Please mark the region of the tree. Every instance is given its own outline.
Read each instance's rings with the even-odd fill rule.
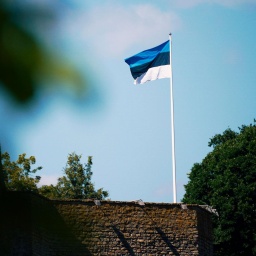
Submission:
[[[203,160],[201,163],[195,163],[188,175],[189,181],[185,188],[185,194],[183,199],[183,203],[202,204],[210,205],[217,210],[218,216],[213,216],[214,236],[216,255],[227,255],[231,256],[242,255],[256,255],[256,160],[256,127],[254,119],[254,123],[247,126],[243,125],[239,130],[239,132],[235,132],[230,129],[225,130],[222,134],[218,134],[211,138],[209,144],[213,149]]]
[[[26,154],[24,153],[20,155],[19,156],[17,160],[18,161],[11,161],[10,159],[10,155],[6,152],[2,154],[1,153],[2,168],[2,172],[6,190],[17,191],[29,191],[38,192],[38,190],[37,185],[40,180],[40,176],[33,176],[37,171],[42,169],[42,167],[38,167],[34,169],[32,169],[32,165],[36,163],[36,158],[33,156],[28,157],[30,158],[26,158]]]
[[[104,199],[108,196],[108,192],[103,190],[102,188],[95,190],[94,185],[91,181],[92,173],[91,169],[92,165],[92,158],[90,155],[88,158],[87,164],[80,164],[81,156],[74,153],[68,155],[68,158],[66,166],[64,169],[65,176],[59,178],[56,186],[52,185],[48,186],[49,185],[42,186],[39,193],[49,198],[76,199],[88,199],[92,198],[100,200]]]

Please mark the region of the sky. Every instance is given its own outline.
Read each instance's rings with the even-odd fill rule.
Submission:
[[[68,87],[55,87],[47,86],[39,92],[33,104],[26,107],[21,107],[12,101],[5,91],[0,91],[0,126],[2,151],[9,151],[14,161],[21,152],[37,158],[36,166],[44,167],[38,174],[42,177],[40,184],[55,184],[58,177],[62,176],[68,154],[74,152],[82,156],[82,162],[86,164],[88,156],[93,156],[92,179],[96,189],[102,187],[109,192],[111,200],[122,201],[131,201],[141,199],[145,202],[173,202],[170,97],[170,79],[162,79],[135,86],[129,68],[124,59],[144,50],[154,47],[168,40],[168,34],[172,32],[172,56],[176,162],[177,202],[181,202],[185,191],[184,186],[189,181],[187,176],[194,163],[200,162],[213,149],[208,147],[209,139],[228,128],[238,131],[238,127],[244,124],[251,124],[256,116],[256,30],[256,0],[162,0],[156,1],[80,0],[49,1],[37,1],[37,4],[52,9],[57,17],[54,24],[37,27],[37,37],[55,52],[62,55],[76,66],[86,80],[86,97],[80,97]],[[33,1],[27,0],[22,2],[30,5]]]

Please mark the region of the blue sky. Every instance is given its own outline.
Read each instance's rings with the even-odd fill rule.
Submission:
[[[54,51],[64,56],[76,65],[87,81],[87,97],[79,97],[68,88],[46,86],[39,92],[35,102],[30,107],[22,108],[12,103],[5,92],[1,91],[0,96],[1,139],[3,151],[10,151],[14,161],[23,152],[36,157],[38,166],[43,166],[43,170],[39,173],[42,177],[42,184],[54,183],[62,175],[68,154],[74,152],[83,155],[82,161],[86,162],[89,155],[93,156],[93,178],[96,188],[102,187],[109,191],[111,200],[127,201],[141,199],[147,202],[172,202],[171,126],[169,80],[163,79],[137,86],[133,85],[133,80],[129,68],[124,59],[139,52],[158,45],[168,40],[168,34],[172,31],[173,57],[173,73],[177,178],[177,194],[179,202],[184,194],[184,184],[188,183],[187,174],[195,162],[200,162],[211,149],[208,145],[209,138],[229,127],[235,130],[243,124],[253,123],[256,113],[256,64],[256,0],[220,0],[134,1],[101,0],[88,1],[70,0],[54,2],[50,1],[38,1],[38,4],[48,5],[57,13],[57,22],[50,27],[38,29],[38,36]]]

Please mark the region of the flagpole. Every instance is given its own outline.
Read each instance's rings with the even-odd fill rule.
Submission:
[[[172,65],[172,37],[171,39],[172,34],[170,32],[169,36],[170,46],[170,67],[171,71],[170,84],[170,90],[171,108],[171,131],[172,137],[172,164],[173,182],[173,202],[176,203],[177,203],[176,182],[176,170],[175,151],[175,141],[174,122],[174,109],[173,90],[173,84]]]

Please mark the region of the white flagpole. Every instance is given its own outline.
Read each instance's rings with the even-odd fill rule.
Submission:
[[[176,203],[177,203],[176,186],[176,171],[175,152],[175,141],[174,122],[174,109],[173,90],[173,84],[172,65],[172,44],[171,33],[169,34],[170,46],[170,65],[171,71],[170,86],[170,90],[171,108],[171,121],[172,139],[172,163],[173,181],[173,202]]]

